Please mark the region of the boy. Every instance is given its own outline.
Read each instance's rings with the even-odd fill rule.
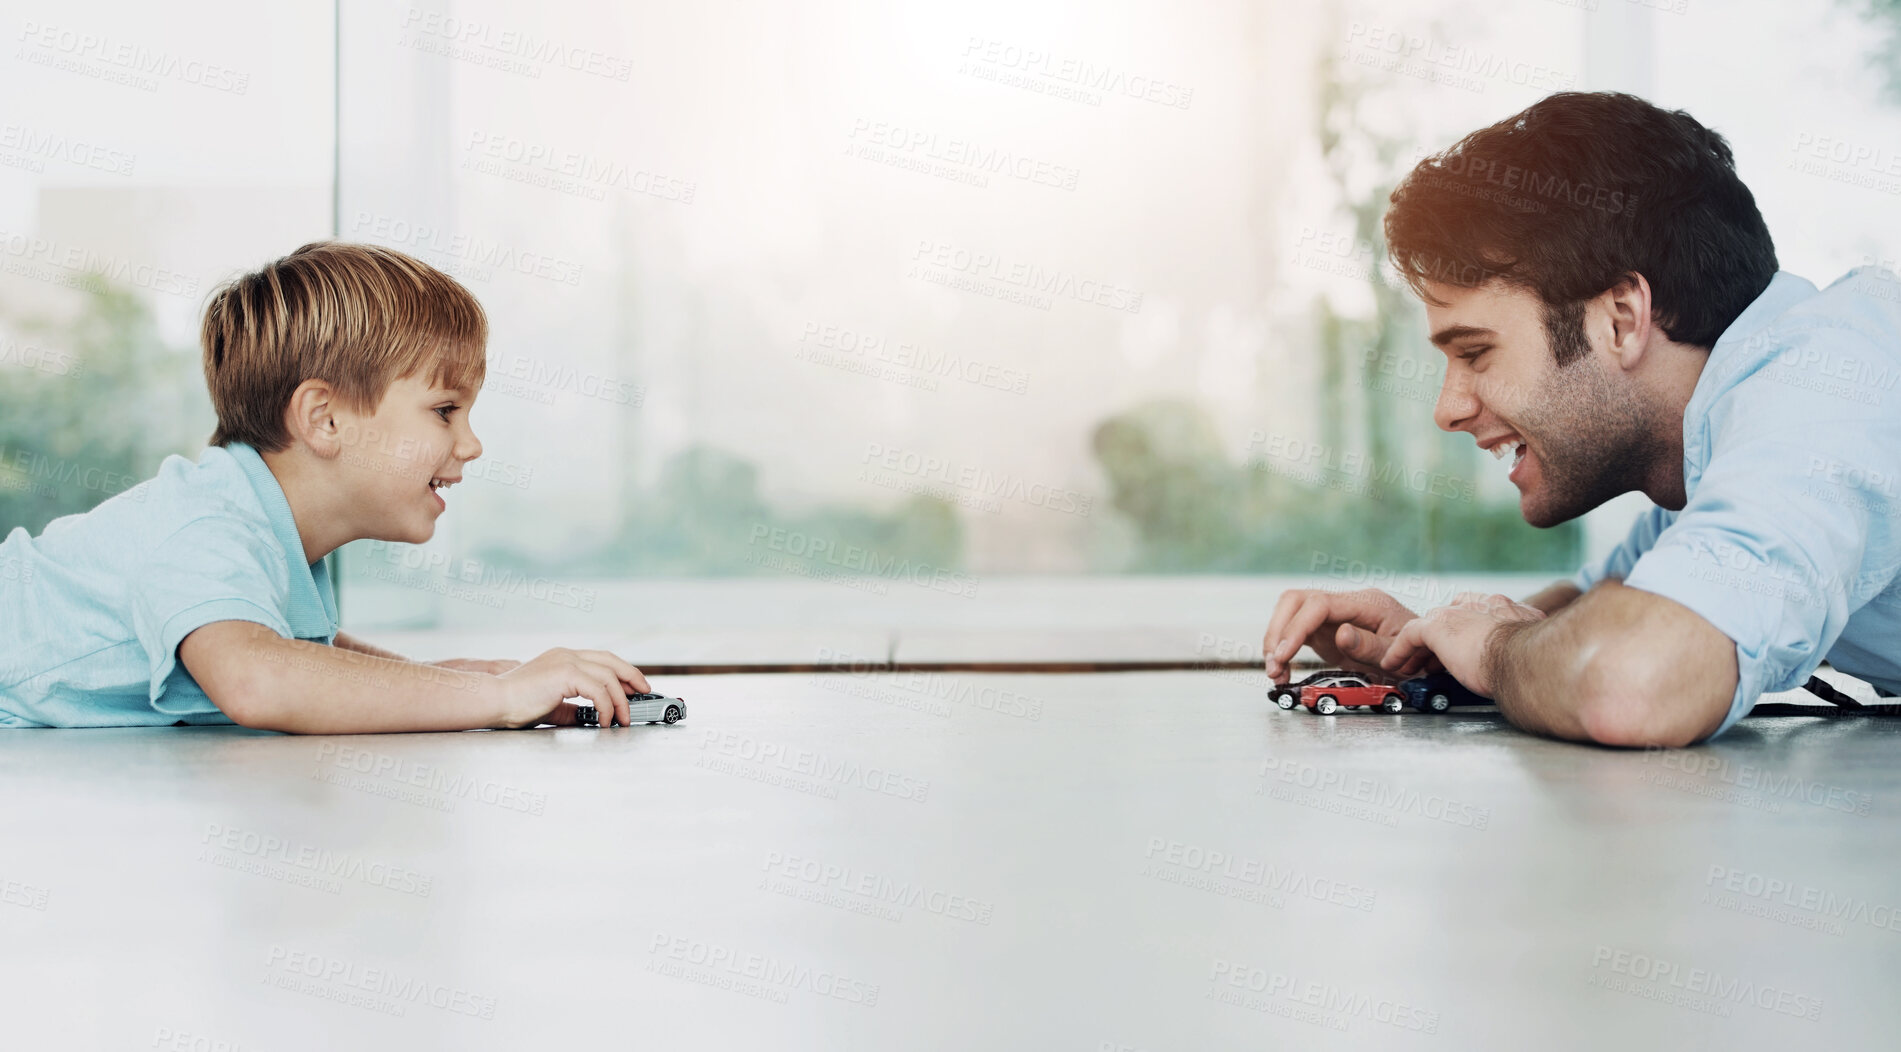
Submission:
[[[17,527],[0,544],[0,727],[95,727],[227,723],[295,733],[430,731],[576,723],[575,696],[598,709],[602,726],[629,723],[627,693],[649,690],[640,671],[607,651],[553,649],[526,663],[454,660],[420,665],[337,632],[330,554],[353,539],[427,542],[447,505],[441,495],[482,452],[468,415],[485,373],[486,317],[470,293],[450,277],[402,253],[374,246],[319,241],[215,291],[202,326],[203,363],[219,425],[198,462],[168,456],[155,476],[83,513],[54,520],[36,539]]]

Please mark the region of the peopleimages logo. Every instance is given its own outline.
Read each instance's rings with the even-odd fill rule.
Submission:
[[[953,919],[988,925],[991,920],[995,905],[987,900],[954,893],[917,881],[899,880],[888,875],[778,851],[767,852],[762,868],[768,875],[767,890],[781,890],[770,886],[773,877],[796,882],[808,888],[854,896],[877,904],[909,909],[921,907],[927,912]],[[834,903],[817,898],[826,904]]]
[[[1344,805],[1361,805],[1391,814],[1407,814],[1481,831],[1489,825],[1491,810],[1437,794],[1426,793],[1362,775],[1352,775],[1300,761],[1269,756],[1262,761],[1260,775],[1269,795],[1314,807],[1329,801]]]
[[[1441,1019],[1440,1012],[1357,990],[1223,958],[1212,959],[1209,978],[1214,987],[1212,999],[1274,1014],[1287,1014],[1272,1010],[1276,1001],[1284,1008],[1300,1008],[1314,1014],[1300,1020],[1345,1031],[1351,1018],[1374,1022],[1417,1033],[1437,1034]],[[1250,1001],[1244,994],[1253,994],[1265,1001]]]
[[[889,121],[877,121],[862,117],[854,119],[848,138],[861,146],[869,145],[881,152],[860,154],[868,159],[890,159],[881,151],[894,151],[891,156],[941,164],[949,169],[987,176],[995,175],[1066,190],[1075,190],[1080,174],[1078,169],[1018,153],[1005,148],[961,138],[941,135],[936,131]]]
[[[915,699],[916,704],[906,706],[949,717],[952,705],[1033,721],[1039,720],[1045,703],[1040,699],[989,683],[979,683],[940,672],[901,671],[888,667],[883,658],[819,647],[814,660],[825,672],[813,676],[813,683],[827,687],[826,677],[842,676],[889,686],[903,697]],[[849,690],[845,692],[880,700],[889,700],[873,689],[862,692]]]
[[[1143,875],[1223,894],[1222,880],[1258,889],[1276,896],[1287,895],[1363,911],[1373,910],[1378,892],[1364,886],[1254,859],[1158,836],[1149,838],[1144,857],[1152,862]],[[1194,876],[1212,878],[1208,881],[1195,881]],[[1271,899],[1269,904],[1279,908],[1280,902]]]
[[[276,835],[209,822],[200,841],[200,861],[278,878],[312,877],[321,889],[336,893],[336,881],[349,880],[421,897],[430,896],[434,878],[396,864],[292,841]]]
[[[503,782],[465,775],[440,767],[349,745],[325,742],[318,747],[316,759],[320,773],[326,766],[425,790],[452,801],[473,799],[488,804],[533,815],[543,815],[547,802],[547,794],[526,791]]]
[[[1639,201],[1638,196],[1612,187],[1573,180],[1560,174],[1544,172],[1487,159],[1458,154],[1441,159],[1433,168],[1436,174],[1462,177],[1473,183],[1488,184],[1506,192],[1521,192],[1538,198],[1592,208],[1614,216],[1634,211]]]
[[[807,748],[770,741],[761,741],[732,731],[706,730],[701,744],[702,754],[695,766],[748,778],[750,772],[776,773],[765,768],[811,780],[798,790],[836,799],[839,784],[920,804],[926,801],[931,782],[887,769],[861,765],[857,761],[834,757]],[[747,769],[735,766],[734,760],[748,765]]]
[[[1798,801],[1843,813],[1865,816],[1871,812],[1872,796],[1868,793],[1832,784],[1812,781],[1796,775],[1772,771],[1755,765],[1733,763],[1724,757],[1698,750],[1648,746],[1643,755],[1643,764],[1657,763],[1661,768],[1716,781],[1776,801]]]
[[[1845,921],[1901,933],[1901,910],[1891,904],[1875,902],[1752,871],[1712,864],[1708,868],[1702,902],[1708,905],[1839,936],[1845,933]]]
[[[1109,282],[1079,277],[1072,273],[1022,260],[1013,260],[991,252],[971,250],[958,245],[921,238],[911,257],[912,265],[927,268],[916,275],[932,281],[931,274],[964,276],[982,282],[992,282],[1023,293],[1030,305],[1047,310],[1051,298],[1063,298],[1131,313],[1139,313],[1143,297],[1141,292]]]
[[[911,479],[925,486],[937,486],[989,502],[1013,501],[1058,512],[1087,516],[1092,512],[1093,497],[1075,490],[952,461],[906,448],[870,442],[862,458],[860,477],[871,482],[900,477]]]
[[[1699,967],[1686,967],[1667,959],[1598,944],[1593,954],[1591,984],[1712,1014],[1727,1017],[1731,1005],[1743,1005],[1814,1021],[1819,1020],[1824,1000],[1770,984],[1763,984]]]
[[[1064,97],[1090,105],[1100,105],[1101,97],[1117,95],[1174,109],[1186,109],[1191,105],[1195,89],[1156,77],[1044,48],[1019,46],[1012,42],[983,36],[971,36],[964,47],[960,72]]]
[[[352,961],[273,944],[267,955],[266,983],[400,1017],[409,1005],[422,1004],[455,1014],[492,1021],[498,1000],[460,987],[447,986],[385,968],[367,967]]]
[[[829,576],[819,571],[833,569],[880,580],[898,581],[967,598],[975,595],[978,583],[965,573],[847,543],[756,522],[751,529],[748,545],[791,557],[786,566],[773,566],[808,576]],[[748,559],[757,565],[773,565],[764,559]]]
[[[779,1003],[786,1003],[786,991],[800,991],[868,1008],[876,1006],[881,992],[880,985],[826,970],[728,946],[715,941],[661,933],[653,935],[646,970]]]

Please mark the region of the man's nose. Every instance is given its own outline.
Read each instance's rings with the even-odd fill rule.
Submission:
[[[1435,404],[1433,416],[1436,425],[1442,430],[1449,432],[1461,430],[1459,425],[1475,416],[1479,410],[1479,404],[1471,389],[1469,382],[1448,370]]]

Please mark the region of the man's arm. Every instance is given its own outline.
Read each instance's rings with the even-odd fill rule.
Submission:
[[[1713,733],[1727,715],[1739,679],[1735,643],[1702,617],[1676,601],[1608,579],[1543,620],[1501,623],[1494,631],[1485,655],[1487,679],[1501,712],[1516,725],[1533,733],[1612,745],[1686,745]],[[1562,583],[1533,596],[1530,606],[1550,596]]]
[[[1570,580],[1556,582],[1521,602],[1542,611],[1548,615],[1555,613],[1575,600],[1583,594]]]

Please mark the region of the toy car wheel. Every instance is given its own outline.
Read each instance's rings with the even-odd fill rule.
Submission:
[[[1398,713],[1402,711],[1404,706],[1404,698],[1398,694],[1388,694],[1384,699],[1381,707],[1388,713]]]
[[[1317,697],[1314,709],[1321,714],[1332,714],[1338,709],[1338,703],[1335,696],[1328,694]]]
[[[1450,700],[1447,694],[1440,692],[1435,692],[1428,699],[1428,707],[1435,712],[1445,712],[1450,706]]]
[[[1282,692],[1275,695],[1275,700],[1278,707],[1284,710],[1291,710],[1294,706],[1296,702],[1296,696],[1289,692]]]
[[[664,716],[664,722],[668,724],[676,723],[681,717],[680,711],[678,706],[668,706]]]

